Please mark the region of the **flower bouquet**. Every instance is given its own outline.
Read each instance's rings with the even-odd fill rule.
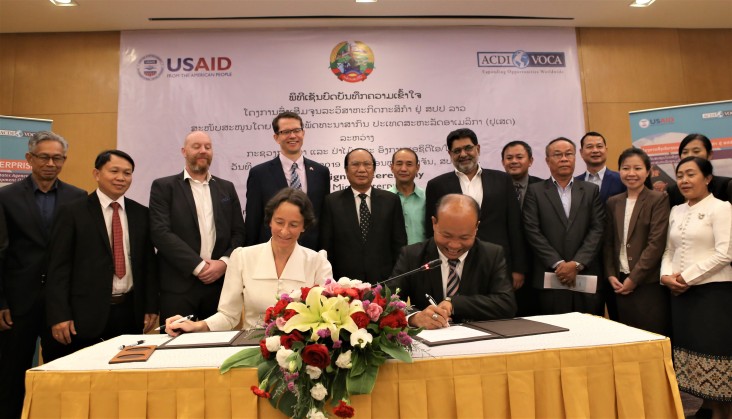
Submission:
[[[326,403],[330,398],[333,412],[338,417],[353,417],[354,410],[350,403],[350,396],[356,394],[369,394],[375,384],[379,368],[389,357],[411,363],[412,338],[422,329],[409,329],[406,317],[406,304],[388,289],[351,279],[342,278],[337,281],[327,280],[324,286],[305,288],[281,295],[275,305],[267,309],[264,318],[265,332],[258,348],[248,348],[227,359],[221,367],[221,373],[237,367],[257,367],[259,385],[250,387],[257,396],[269,399],[272,405],[290,417],[326,418]]]

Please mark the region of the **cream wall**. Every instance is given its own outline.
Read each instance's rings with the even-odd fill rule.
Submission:
[[[609,166],[615,169],[618,153],[630,145],[629,111],[667,106],[732,99],[732,55],[723,53],[732,43],[732,30],[624,29],[580,28],[577,32],[586,127],[604,134],[609,141]],[[90,190],[96,187],[90,175],[92,160],[101,149],[115,147],[119,76],[119,32],[82,33],[1,34],[0,42],[0,114],[17,116],[54,119],[53,129],[71,141],[70,156],[62,175],[64,180]]]

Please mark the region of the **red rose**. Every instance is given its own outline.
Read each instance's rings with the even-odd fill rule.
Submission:
[[[256,396],[269,399],[271,397],[270,393],[265,391],[256,386],[251,386],[251,390]]]
[[[330,357],[328,349],[325,345],[321,344],[312,344],[306,346],[302,351],[301,355],[303,361],[308,365],[314,366],[320,368],[324,370],[330,363]]]
[[[264,319],[264,323],[266,324],[270,322],[271,321],[274,314],[273,311],[273,309],[274,308],[270,307],[266,309]]]
[[[261,353],[264,359],[270,359],[271,355],[270,351],[267,349],[265,340],[264,339],[259,342],[259,344]]]
[[[386,307],[386,301],[378,292],[374,292],[374,297],[372,303],[375,303],[382,307],[382,309]]]
[[[275,305],[273,311],[274,316],[279,316],[285,309],[289,303],[288,301],[284,300],[279,300]]]
[[[301,300],[304,301],[307,299],[308,294],[311,289],[310,287],[301,287]]]
[[[337,406],[333,409],[334,414],[339,417],[345,418],[349,418],[353,417],[355,412],[354,408],[342,400],[341,400]]]
[[[359,329],[364,328],[368,325],[370,321],[370,317],[364,312],[356,312],[352,314],[351,313],[351,317],[358,327]]]
[[[407,327],[407,320],[405,315],[402,310],[394,310],[389,314],[383,317],[380,321],[379,325],[381,328],[388,327],[399,329]]]
[[[286,309],[282,317],[286,321],[293,317],[293,316],[297,314],[297,313],[295,310],[291,309]]]
[[[302,342],[304,339],[303,335],[297,330],[295,330],[289,334],[285,334],[280,336],[280,341],[281,345],[287,349],[291,349],[292,343],[298,341]]]

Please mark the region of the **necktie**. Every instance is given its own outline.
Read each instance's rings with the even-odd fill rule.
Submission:
[[[123,278],[126,273],[126,269],[123,239],[123,232],[119,212],[120,203],[112,202],[111,205],[113,209],[112,224],[112,246],[115,270],[115,275],[119,278]]]
[[[371,214],[367,205],[366,199],[367,195],[362,193],[358,195],[361,200],[359,211],[360,223],[361,237],[363,242],[366,242],[370,225],[370,220]]]
[[[517,198],[520,203],[521,201],[522,194],[522,190],[523,186],[520,183],[516,183],[514,184]]]
[[[301,182],[298,175],[297,171],[298,167],[297,163],[293,163],[291,167],[290,178],[290,182],[289,186],[292,188],[297,189],[301,189]]]
[[[449,270],[447,288],[447,296],[451,297],[458,293],[457,292],[459,288],[460,282],[460,278],[458,274],[456,269],[459,259],[452,259],[448,260]]]

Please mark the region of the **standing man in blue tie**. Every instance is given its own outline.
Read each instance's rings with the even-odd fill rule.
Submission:
[[[620,179],[619,173],[608,169],[606,165],[607,155],[607,147],[605,138],[599,132],[588,132],[580,139],[580,154],[587,167],[587,171],[575,177],[575,179],[590,182],[596,185],[600,188],[600,199],[604,206],[609,197],[624,192],[626,188]]]
[[[273,121],[274,139],[280,148],[280,153],[274,159],[255,166],[250,170],[247,182],[247,195],[245,213],[246,246],[267,242],[271,236],[269,226],[264,221],[264,208],[269,199],[282,189],[288,187],[300,189],[307,194],[313,205],[316,219],[320,218],[321,210],[325,197],[330,191],[330,173],[328,168],[303,156],[302,148],[305,135],[302,118],[296,113],[287,111],[279,114]],[[304,232],[300,237],[300,244],[314,250],[320,250],[318,228],[313,228]]]

